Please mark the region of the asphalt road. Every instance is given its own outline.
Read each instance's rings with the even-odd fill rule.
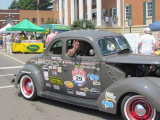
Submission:
[[[39,98],[38,100],[34,101],[28,101],[24,99],[23,98],[19,90],[19,89],[14,88],[13,84],[11,82],[12,79],[14,79],[14,74],[17,74],[19,70],[23,67],[25,63],[30,57],[34,56],[34,54],[15,54],[7,55],[5,51],[1,49],[0,50],[0,120],[122,120],[121,116],[120,114],[116,115],[109,114],[95,110],[86,108],[64,103],[57,101],[50,100],[45,98]]]

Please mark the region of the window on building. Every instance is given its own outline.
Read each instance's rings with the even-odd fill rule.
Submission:
[[[147,2],[147,17],[152,17],[152,2]]]
[[[41,23],[44,23],[44,18],[41,18]]]
[[[50,18],[48,18],[48,21],[50,21]]]
[[[56,11],[59,11],[59,1],[57,1],[56,4]]]
[[[92,3],[95,4],[96,4],[96,0],[92,0]]]
[[[28,20],[30,19],[27,18],[23,18]]]
[[[112,18],[116,13],[116,8],[112,8]]]
[[[116,13],[116,8],[110,8],[110,17],[113,17]]]
[[[129,6],[126,6],[125,11],[125,19],[129,19],[130,15],[130,11]]]
[[[65,9],[65,0],[62,0],[62,8]]]
[[[32,22],[35,23],[37,22],[37,19],[36,18],[32,18]]]

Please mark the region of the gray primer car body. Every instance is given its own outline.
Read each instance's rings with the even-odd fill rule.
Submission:
[[[36,86],[37,94],[39,96],[61,101],[69,103],[87,107],[114,114],[116,114],[119,106],[124,96],[130,93],[138,94],[144,96],[152,105],[160,113],[160,87],[159,72],[155,76],[155,71],[159,69],[160,61],[160,57],[156,56],[152,56],[136,55],[131,53],[133,52],[116,53],[105,55],[102,54],[98,46],[98,40],[101,38],[113,36],[122,36],[116,33],[103,31],[70,31],[68,32],[61,33],[54,37],[47,47],[44,53],[38,56],[31,58],[21,70],[16,78],[15,87],[18,87],[19,82],[21,78],[24,74],[28,75],[33,79]],[[71,57],[67,56],[66,51],[66,41],[71,39],[72,40],[81,40],[89,42],[93,47],[95,54],[93,57],[85,57],[77,56]],[[72,73],[74,68],[76,69],[75,65],[82,65],[83,70],[85,70],[85,74],[87,83],[80,84],[71,82],[72,78],[74,77]],[[63,47],[61,55],[54,55],[49,52],[54,42],[58,41],[62,40]],[[46,75],[47,71],[52,71],[53,78]],[[58,67],[60,72],[53,70],[53,67]],[[86,62],[91,69],[84,68]],[[96,79],[94,82],[86,77],[89,76],[94,79]],[[150,65],[155,65],[154,67],[155,69],[150,70]],[[46,84],[46,82],[52,80],[50,79],[54,80],[50,84]],[[94,64],[96,66],[96,70],[91,68]],[[104,108],[105,101],[103,100],[108,100],[107,104]],[[61,79],[54,78],[56,76]],[[52,65],[57,63],[59,65]],[[50,80],[44,80],[48,78]],[[51,65],[52,66],[51,70],[50,69]],[[148,71],[144,70],[149,69]],[[50,72],[47,74],[51,74]]]

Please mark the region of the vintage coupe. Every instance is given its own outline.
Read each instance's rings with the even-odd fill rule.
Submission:
[[[15,84],[16,89],[19,84],[22,95],[25,99],[30,100],[35,100],[37,96],[44,97],[68,103],[86,107],[96,109],[105,112],[115,114],[120,110],[124,119],[129,120],[160,120],[160,58],[159,56],[152,56],[133,54],[131,49],[127,41],[124,37],[119,34],[111,32],[105,31],[87,30],[85,31],[72,31],[61,33],[54,37],[50,43],[45,50],[45,52],[30,59],[26,64],[20,71],[16,77]],[[75,55],[70,58],[67,54],[68,50],[72,48],[72,44],[74,40],[81,41],[82,44],[80,48],[83,54]]]

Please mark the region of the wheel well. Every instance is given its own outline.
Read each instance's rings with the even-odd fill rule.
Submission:
[[[129,95],[130,94],[137,95],[139,94],[132,92],[128,92],[130,93],[126,93],[122,95],[119,99],[117,106],[117,113],[121,112],[121,106],[122,100],[123,100],[125,96]]]
[[[23,74],[19,77],[18,81],[18,85],[20,83],[20,79],[25,75],[28,75],[31,79],[32,77],[28,74]],[[32,78],[32,80],[33,80],[33,79]]]

